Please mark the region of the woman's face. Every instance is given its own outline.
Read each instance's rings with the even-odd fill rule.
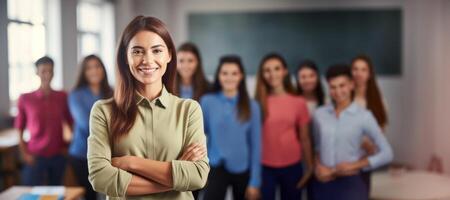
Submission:
[[[288,73],[287,68],[286,70],[282,63],[279,59],[274,58],[266,61],[263,65],[263,77],[267,84],[272,88],[276,88],[281,87],[283,86],[283,82],[285,77]]]
[[[130,71],[134,78],[139,82],[144,85],[154,84],[162,81],[162,77],[167,69],[167,65],[171,60],[171,55],[167,46],[163,39],[157,34],[153,32],[149,31],[140,31],[132,38],[128,46],[127,51],[127,59]]]
[[[219,81],[223,90],[226,91],[234,91],[238,90],[239,85],[243,77],[238,65],[235,63],[223,63],[219,72]]]
[[[177,70],[180,76],[184,79],[188,79],[188,80],[192,79],[193,76],[197,68],[198,64],[198,60],[195,55],[194,53],[187,51],[179,51],[177,54],[178,63],[177,66]]]
[[[319,80],[318,76],[316,72],[310,68],[301,68],[303,69],[299,70],[297,75],[298,77],[298,83],[304,92],[308,92],[309,93],[314,91],[317,86]]]
[[[97,59],[91,59],[86,62],[86,66],[84,75],[89,85],[95,85],[99,84],[103,81],[104,77],[104,72],[102,67],[100,63]]]
[[[363,60],[359,59],[354,62],[352,66],[352,74],[355,81],[356,85],[365,85],[369,79],[370,77],[370,72],[369,68],[368,63]]]

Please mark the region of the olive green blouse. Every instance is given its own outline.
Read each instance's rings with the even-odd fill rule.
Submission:
[[[112,99],[96,101],[92,109],[90,119],[90,135],[88,139],[88,151],[87,155],[89,172],[89,179],[95,191],[106,194],[109,199],[150,199],[154,200],[169,199],[193,199],[190,191],[200,189],[205,185],[210,168],[207,156],[196,162],[177,160],[188,145],[194,143],[206,143],[203,127],[203,118],[201,109],[198,103],[193,100],[181,99],[171,94],[163,87],[160,97],[151,101],[136,93],[138,112],[135,122],[129,133],[111,147],[109,138],[111,113],[110,107]],[[126,196],[127,187],[131,180],[132,174],[111,165],[111,158],[129,155],[160,161],[172,162],[173,187],[171,191],[140,196]]]

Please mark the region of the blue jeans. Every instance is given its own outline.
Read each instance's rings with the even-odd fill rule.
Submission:
[[[64,173],[66,168],[66,158],[62,155],[55,155],[57,156],[48,157],[34,156],[34,165],[25,165],[22,171],[22,184],[27,186],[44,185],[44,184],[51,185],[62,185]]]
[[[262,189],[262,194],[263,200],[275,200],[276,189],[279,185],[282,200],[297,200],[301,199],[302,193],[301,189],[296,188],[297,183],[299,182],[303,175],[303,169],[302,164],[300,161],[299,163],[289,166],[281,168],[275,168],[271,167],[263,166],[262,186],[261,191]]]

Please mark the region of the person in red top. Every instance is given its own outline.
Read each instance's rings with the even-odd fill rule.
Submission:
[[[267,55],[262,59],[257,76],[256,97],[262,108],[264,120],[263,122],[262,159],[263,168],[262,195],[264,200],[274,200],[276,188],[279,186],[282,200],[301,199],[302,188],[312,175],[313,163],[311,146],[308,127],[310,119],[305,99],[295,94],[290,78],[285,60],[279,54],[273,53]],[[307,168],[305,175],[303,172],[302,159],[305,159]]]
[[[56,91],[51,88],[50,84],[53,77],[53,71],[54,61],[49,57],[45,56],[37,60],[35,63],[37,70],[37,74],[41,80],[41,84],[38,90],[20,96],[18,102],[18,113],[15,122],[15,128],[17,128],[20,134],[19,148],[25,164],[22,174],[22,183],[25,185],[41,185],[45,183],[52,185],[61,185],[65,168],[65,159],[63,152],[67,144],[63,141],[63,124],[72,125],[72,119],[69,110],[67,100],[67,93],[60,91]],[[23,136],[26,129],[29,133],[29,140],[25,141]]]

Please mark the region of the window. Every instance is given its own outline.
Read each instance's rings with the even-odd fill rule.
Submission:
[[[79,57],[83,57],[92,54],[97,54],[100,52],[101,40],[101,24],[100,22],[102,10],[100,4],[90,2],[80,1],[78,4],[77,12],[78,34],[79,47],[78,52]]]
[[[45,0],[35,0],[31,1],[25,0],[7,0],[8,9],[8,44],[9,66],[9,95],[11,102],[15,102],[18,98],[20,94],[34,90],[39,86],[40,82],[39,78],[35,75],[36,71],[34,65],[34,61],[46,54],[46,37],[45,14]]]
[[[115,42],[114,37],[114,16],[113,12],[114,8],[111,2],[103,0],[80,0],[77,5],[77,18],[78,40],[78,60],[80,60],[84,57],[91,54],[96,54],[101,58],[105,65],[110,83],[113,83],[113,71]]]

